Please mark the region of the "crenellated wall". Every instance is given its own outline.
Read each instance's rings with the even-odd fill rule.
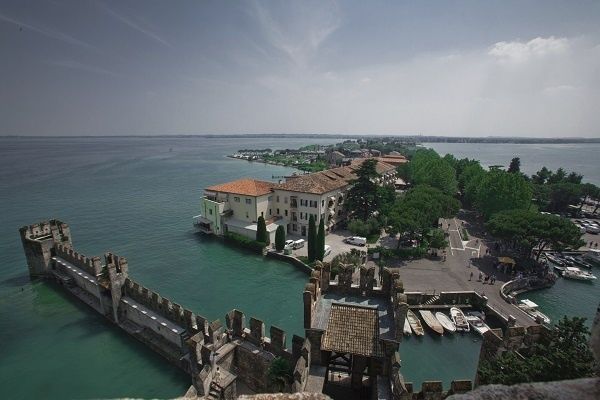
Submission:
[[[50,264],[53,248],[57,244],[72,245],[71,241],[70,230],[67,224],[55,219],[21,227],[19,231],[26,258],[30,276],[35,277],[45,277],[49,272]]]
[[[98,277],[102,274],[104,267],[99,256],[89,257],[89,258],[84,255],[77,252],[69,245],[57,243],[54,248],[54,255],[70,263],[94,277]]]

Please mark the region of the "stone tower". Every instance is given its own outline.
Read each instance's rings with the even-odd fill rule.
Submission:
[[[52,250],[55,244],[61,244],[67,246],[72,247],[70,232],[68,225],[58,220],[51,220],[36,224],[22,227],[19,231],[26,258],[30,276],[33,277],[43,277],[48,273]]]

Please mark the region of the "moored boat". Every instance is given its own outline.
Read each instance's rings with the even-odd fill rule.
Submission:
[[[467,312],[466,319],[467,321],[473,329],[474,330],[479,334],[483,336],[484,333],[490,329],[483,321],[482,319],[475,315],[468,313]]]
[[[420,336],[424,335],[424,331],[422,326],[417,316],[410,310],[408,310],[407,315],[407,317],[406,317],[409,322],[411,328],[415,335]]]
[[[527,314],[533,319],[550,325],[551,319],[548,317],[540,311],[538,309],[538,305],[530,300],[528,299],[523,299],[517,306]]]
[[[408,318],[405,318],[403,330],[404,335],[411,335],[412,332]]]
[[[597,279],[597,277],[589,272],[583,271],[576,267],[567,267],[562,273],[564,278],[579,280],[589,281]]]
[[[436,318],[445,330],[453,334],[456,330],[456,326],[455,325],[450,318],[445,314],[441,312],[436,312],[435,315]]]
[[[453,306],[450,310],[451,317],[453,322],[454,322],[457,331],[469,332],[470,328],[468,323],[463,312],[458,308]]]
[[[443,335],[444,329],[440,323],[435,317],[431,311],[425,310],[420,310],[419,312],[424,321],[427,326],[435,332],[441,335]]]

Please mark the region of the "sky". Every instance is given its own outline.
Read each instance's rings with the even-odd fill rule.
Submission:
[[[568,137],[600,137],[600,1],[324,1],[192,1],[0,0],[0,135],[123,135],[303,133],[402,135]]]

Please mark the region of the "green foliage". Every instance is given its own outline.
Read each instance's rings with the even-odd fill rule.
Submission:
[[[585,318],[574,317],[570,319],[565,316],[552,330],[547,338],[534,345],[530,353],[522,357],[515,353],[510,351],[493,360],[484,362],[479,367],[478,374],[481,384],[500,384],[509,385],[526,382],[542,382],[575,379],[594,376],[596,366],[588,342],[589,331],[585,324]]]
[[[475,205],[484,215],[487,218],[496,213],[504,210],[521,209],[526,209],[530,207],[532,196],[532,189],[526,180],[519,174],[513,174],[500,170],[491,170],[485,174],[478,184],[475,197]]]
[[[354,235],[366,237],[375,234],[379,234],[380,230],[380,226],[379,222],[376,218],[371,217],[367,221],[363,221],[359,219],[353,219],[348,222],[347,226],[348,230],[354,234]]]
[[[258,217],[257,225],[256,240],[258,242],[266,243],[268,245],[270,241],[266,226],[265,220],[263,216]]]
[[[470,205],[474,205],[476,201],[479,188],[481,187],[481,183],[486,174],[486,172],[478,162],[477,164],[467,165],[462,171],[458,178],[459,183],[459,187],[464,196],[464,200]]]
[[[470,240],[469,239],[468,231],[463,227],[462,226],[460,231],[461,239],[464,241]]]
[[[284,249],[285,245],[285,236],[286,238],[285,232],[285,228],[281,225],[280,224],[277,228],[275,236],[275,246],[277,251],[281,251]]]
[[[380,201],[378,197],[378,190],[379,186],[375,183],[375,179],[379,176],[376,170],[377,159],[366,159],[356,172],[357,179],[352,182],[353,185],[348,194],[347,203],[349,209],[354,210],[357,217],[365,221],[379,209]]]
[[[415,235],[415,233],[424,234],[428,232],[430,228],[437,225],[439,218],[444,217],[450,217],[455,215],[460,207],[459,201],[437,189],[423,185],[419,185],[410,190],[401,198],[397,200],[388,218],[393,232],[402,234],[407,233]]]
[[[583,243],[580,238],[581,234],[578,228],[568,219],[548,214],[542,214],[534,211],[515,209],[497,213],[487,222],[486,227],[491,234],[518,249],[527,258],[536,248],[536,260],[540,257],[541,253],[549,247],[555,250],[563,250],[567,248],[579,248]]]
[[[228,242],[233,243],[245,248],[259,252],[262,252],[267,243],[254,240],[240,234],[232,232],[228,232],[224,234],[224,239]]]
[[[518,157],[516,157],[511,160],[509,167],[507,171],[509,173],[520,173],[520,158]]]
[[[363,258],[366,254],[366,252],[356,249],[351,249],[351,251],[339,254],[334,257],[331,262],[331,279],[335,278],[339,272],[339,265],[344,264],[352,265],[356,268],[363,264]]]
[[[427,185],[438,189],[447,194],[452,195],[456,193],[458,187],[456,177],[456,171],[448,160],[440,158],[438,154],[433,150],[429,149],[423,149],[417,151],[409,164],[410,177],[413,185]]]
[[[268,371],[268,377],[272,384],[276,386],[279,392],[283,391],[286,385],[291,383],[293,379],[293,369],[290,363],[285,359],[281,357],[276,357],[269,366]]]
[[[315,223],[315,219],[311,213],[309,220],[307,243],[308,258],[309,262],[315,261],[317,254],[317,235]]]
[[[582,192],[581,185],[579,184],[564,182],[548,185],[550,189],[549,197],[549,201],[547,206],[547,210],[557,212],[563,212],[567,211],[569,205],[577,205],[581,202]]]
[[[318,260],[322,261],[324,257],[325,238],[324,219],[322,218],[321,217],[318,230],[316,240],[315,258]]]
[[[437,228],[431,230],[427,236],[427,240],[430,248],[435,249],[442,249],[448,247],[448,243],[446,240],[444,230]]]

